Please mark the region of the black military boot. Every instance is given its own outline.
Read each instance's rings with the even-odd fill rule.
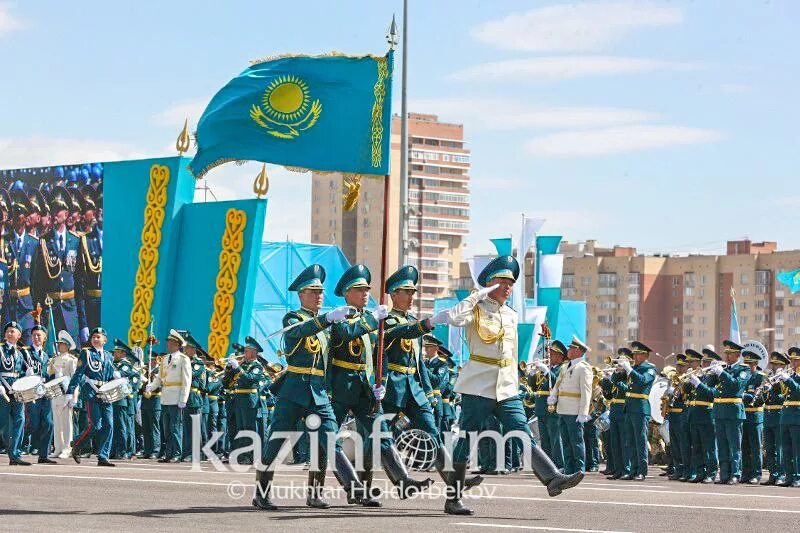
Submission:
[[[362,506],[369,507],[381,507],[382,505],[378,498],[380,498],[381,490],[377,487],[373,487],[373,472],[370,468],[358,473],[358,477],[363,487],[363,494],[359,502]]]
[[[435,467],[445,484],[449,486],[450,480],[450,473],[445,470],[449,456],[447,449],[442,445],[437,451],[437,455],[434,464]],[[463,490],[468,490],[477,486],[480,485],[484,478],[480,475],[476,475],[464,480]]]
[[[470,515],[474,514],[472,510],[464,505],[462,501],[462,493],[464,489],[464,483],[466,471],[466,463],[457,463],[453,465],[453,472],[449,476],[447,500],[444,509],[444,513],[452,515]]]
[[[539,446],[531,446],[531,457],[533,472],[543,484],[547,486],[549,496],[554,497],[560,494],[562,491],[575,486],[583,479],[584,474],[579,472],[569,475],[562,474],[557,468],[552,461]]]
[[[348,504],[360,504],[364,494],[364,488],[356,473],[352,464],[341,450],[335,451],[335,467],[334,476],[343,488],[347,496],[347,500]]]
[[[388,448],[381,450],[381,456],[383,463],[383,467],[390,481],[398,488],[401,499],[405,499],[416,494],[420,491],[427,489],[433,482],[429,477],[422,481],[418,481],[409,477],[406,467],[402,460],[396,447],[393,445]]]
[[[251,504],[255,507],[264,510],[273,511],[279,508],[271,502],[270,497],[271,488],[274,476],[274,471],[262,470],[256,470],[256,481],[255,494]]]
[[[320,509],[328,509],[330,506],[329,502],[324,499],[322,494],[324,486],[325,474],[325,470],[317,472],[309,472],[308,479],[309,486],[306,504],[309,507]]]

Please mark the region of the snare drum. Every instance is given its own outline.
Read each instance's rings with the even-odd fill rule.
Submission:
[[[127,378],[121,378],[110,381],[101,386],[97,393],[97,397],[102,401],[106,403],[112,403],[127,397],[127,395],[131,393],[131,388]]]
[[[64,394],[64,387],[63,383],[68,381],[70,379],[69,376],[64,376],[53,379],[43,384],[45,390],[44,395],[46,398],[51,399],[65,395]]]
[[[24,403],[32,402],[44,396],[45,390],[42,377],[33,375],[35,376],[26,376],[15,381],[12,385],[12,394],[17,401]]]

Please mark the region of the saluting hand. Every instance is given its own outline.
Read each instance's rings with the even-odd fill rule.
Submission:
[[[387,305],[382,304],[375,309],[371,311],[372,315],[377,321],[381,321],[387,317],[389,313],[389,309]]]
[[[491,285],[493,286],[485,287],[481,288],[477,290],[476,295],[478,299],[478,301],[481,301],[485,299],[490,293],[494,291],[497,287],[496,285]]]

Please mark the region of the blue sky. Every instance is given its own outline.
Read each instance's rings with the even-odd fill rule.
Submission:
[[[564,235],[567,240],[598,239],[605,244],[633,245],[644,251],[720,252],[726,239],[777,240],[781,249],[800,248],[797,226],[800,197],[796,185],[800,167],[799,42],[796,29],[800,4],[790,1],[623,2],[410,1],[409,110],[438,113],[443,120],[463,122],[473,155],[472,233],[467,245],[471,252],[489,251],[488,237],[517,233],[520,213],[547,217],[544,232]],[[256,57],[285,52],[379,52],[385,49],[384,32],[393,12],[400,14],[401,1],[229,1],[116,2],[0,1],[0,168],[172,154],[184,116],[195,122],[212,94]],[[266,238],[309,239],[309,178],[273,167]],[[209,175],[210,185],[219,198],[247,197],[258,165],[221,168]]]

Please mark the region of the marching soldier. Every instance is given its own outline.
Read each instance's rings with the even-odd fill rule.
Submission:
[[[129,444],[131,432],[135,431],[133,425],[133,421],[129,415],[129,408],[131,403],[135,404],[133,392],[112,403],[114,431],[114,437],[112,447],[112,459],[129,459]],[[132,389],[135,385],[133,381],[139,374],[127,358],[132,353],[130,347],[120,339],[115,338],[113,345],[113,355],[115,368],[120,377],[128,379]]]
[[[31,438],[32,446],[37,449],[39,455],[38,464],[56,464],[56,462],[48,458],[50,447],[53,437],[53,429],[52,408],[50,399],[44,397],[26,404],[27,430]],[[23,349],[23,353],[26,357],[27,365],[32,374],[41,377],[44,382],[48,381],[48,375],[49,357],[45,350],[44,344],[47,337],[47,330],[38,323],[32,328],[31,337],[31,346],[27,349]]]
[[[631,344],[634,366],[625,358],[620,359],[620,365],[627,375],[627,381],[628,389],[626,393],[625,412],[627,432],[630,437],[630,445],[625,447],[624,452],[629,452],[625,461],[626,466],[630,465],[630,473],[626,472],[620,479],[642,481],[646,479],[648,468],[647,432],[650,414],[649,394],[656,376],[656,367],[648,361],[651,349],[641,342],[635,340]]]
[[[491,414],[497,417],[507,431],[522,431],[531,435],[518,393],[517,373],[518,361],[517,314],[505,304],[519,275],[519,265],[512,256],[501,256],[491,261],[480,274],[477,281],[483,288],[471,294],[452,308],[437,313],[432,320],[433,325],[446,322],[452,326],[465,328],[470,356],[457,381],[455,391],[461,394],[462,404],[459,427],[466,432],[467,438],[458,440],[454,454],[454,462],[445,509],[446,514],[473,514],[460,499],[465,484],[466,464],[469,453],[469,433],[479,430],[483,421]],[[581,471],[571,475],[562,474],[540,447],[531,442],[531,461],[534,473],[547,488],[550,496],[555,496],[579,483],[583,477]]]
[[[373,376],[373,350],[379,321],[388,317],[388,309],[384,304],[371,312],[363,310],[369,301],[371,275],[368,267],[358,264],[344,272],[335,289],[335,295],[345,298],[346,303],[355,310],[346,320],[332,324],[329,350],[331,369],[328,377],[334,414],[340,427],[349,411],[354,415],[359,431],[364,439],[364,469],[359,476],[367,491],[371,492],[373,469],[371,448],[375,445],[379,446],[382,466],[392,484],[399,488],[401,498],[430,485],[430,479],[421,482],[410,478],[392,439],[384,437],[375,442],[372,433],[376,418],[382,414],[380,403],[387,391],[382,384],[371,385],[370,380]],[[362,501],[362,505],[375,506],[377,500],[368,497]],[[379,425],[381,432],[388,432],[388,426],[384,419]]]
[[[770,473],[769,478],[761,485],[785,485],[785,479],[780,420],[785,396],[784,391],[785,385],[778,381],[769,387],[761,396],[765,396],[764,429],[763,437],[765,450],[765,458],[766,466]],[[784,370],[790,361],[786,355],[779,352],[771,352],[770,357],[770,367],[773,375]]]
[[[162,440],[161,421],[162,410],[161,401],[161,392],[160,388],[148,388],[146,384],[142,396],[140,412],[141,412],[142,426],[143,446],[142,457],[146,459],[154,459],[158,458],[162,451],[161,444]],[[160,373],[160,361],[155,364],[150,372],[151,378]],[[152,357],[156,357],[154,353]]]
[[[782,375],[781,380],[785,386],[785,399],[781,412],[782,446],[786,468],[786,482],[780,486],[800,487],[800,347],[791,347],[788,351],[791,367],[790,371]]]
[[[65,459],[69,457],[70,451],[70,443],[73,437],[73,411],[67,408],[68,397],[63,395],[52,399],[52,405],[54,429],[54,455],[59,458]],[[48,372],[56,378],[66,377],[62,387],[66,390],[72,377],[77,369],[78,360],[71,352],[76,349],[75,342],[67,332],[62,330],[58,334],[57,346],[58,354],[48,362]],[[73,403],[75,400],[75,393],[73,393]]]
[[[224,430],[220,423],[220,400],[222,392],[222,383],[218,371],[223,370],[213,360],[209,360],[206,367],[207,371],[206,394],[206,399],[208,406],[206,422],[206,437],[207,441],[211,440],[215,432]],[[217,443],[223,442],[224,438],[220,438]]]
[[[742,355],[745,364],[750,368],[751,375],[742,398],[745,408],[745,419],[742,430],[742,480],[754,486],[761,482],[762,470],[762,435],[764,419],[764,397],[757,393],[763,383],[765,374],[758,370],[757,366],[760,361],[759,355],[749,350],[743,350]]]
[[[183,335],[186,342],[184,353],[191,362],[191,389],[183,413],[183,418],[182,461],[188,461],[192,459],[192,444],[193,426],[192,415],[199,415],[201,425],[201,440],[205,432],[202,415],[203,401],[203,392],[206,386],[207,376],[205,361],[199,356],[205,351],[198,341],[188,331]]]
[[[545,365],[541,360],[535,364],[536,371],[533,377],[534,384],[535,404],[534,409],[537,416],[537,421],[542,448],[552,460],[559,470],[564,470],[564,453],[560,428],[559,416],[555,412],[554,406],[548,404],[548,398],[551,390],[557,381],[568,350],[560,340],[554,340],[549,346],[548,352],[550,366]]]
[[[323,300],[323,285],[326,275],[322,265],[313,264],[300,273],[289,287],[289,291],[297,292],[301,307],[286,314],[283,320],[285,331],[283,340],[287,366],[284,373],[275,380],[272,390],[278,399],[270,432],[275,433],[295,430],[296,421],[314,414],[320,419],[317,438],[319,446],[318,463],[309,468],[309,491],[306,504],[314,508],[329,508],[329,503],[322,497],[327,459],[327,443],[330,436],[337,434],[338,426],[326,388],[325,373],[329,365],[327,350],[329,342],[328,328],[335,322],[345,319],[350,311],[350,307],[340,307],[322,315],[318,314]],[[274,462],[283,443],[282,439],[274,438],[265,445],[261,464],[256,471],[256,489],[253,506],[266,510],[277,510],[269,497],[275,469]],[[363,487],[346,455],[337,447],[335,454],[336,477],[345,488],[349,498],[363,496]]]
[[[7,448],[9,459],[9,465],[30,466],[30,462],[24,461],[21,457],[22,452],[21,447],[23,438],[25,422],[25,408],[23,403],[15,398],[12,392],[13,383],[25,374],[25,363],[24,356],[17,346],[21,333],[20,325],[13,320],[4,325],[4,334],[5,340],[0,351],[0,404],[1,412],[8,421]]]
[[[80,330],[83,339],[87,337],[88,329],[84,329],[86,323],[83,308],[83,301],[75,295],[81,293],[80,278],[76,276],[80,247],[80,239],[78,235],[68,230],[66,225],[67,209],[67,200],[62,189],[56,187],[51,198],[51,209],[54,214],[54,227],[40,238],[38,250],[38,258],[34,272],[34,297],[37,302],[45,302],[47,298],[53,301],[50,311],[57,329],[66,331],[76,339]]]
[[[720,468],[720,478],[717,484],[737,484],[741,478],[741,449],[742,427],[745,418],[745,414],[742,397],[751,375],[750,369],[738,363],[743,347],[727,339],[723,344],[727,367],[723,367],[719,362],[711,364],[708,371],[711,375],[711,381],[710,385],[716,389],[713,408],[713,417],[715,421],[715,430]]]
[[[686,427],[688,416],[688,409],[686,403],[686,389],[681,378],[685,374],[687,366],[687,356],[683,354],[676,354],[676,375],[672,385],[672,393],[669,403],[667,419],[669,428],[670,448],[673,470],[668,479],[673,480],[678,480],[686,477],[689,469],[690,457],[688,434]]]
[[[430,333],[423,336],[423,349],[425,353],[425,366],[426,364],[430,389],[425,391],[426,396],[432,408],[435,422],[437,427],[441,427],[443,423],[444,404],[442,400],[442,389],[445,381],[449,382],[449,372],[447,362],[439,354],[439,350],[442,346],[442,342]]]
[[[85,442],[92,442],[92,437],[96,438],[98,461],[98,466],[115,466],[109,460],[113,438],[113,410],[111,404],[100,401],[97,397],[97,392],[101,386],[114,379],[118,379],[120,375],[115,369],[112,355],[104,349],[108,336],[103,328],[95,328],[91,333],[90,339],[91,347],[82,349],[77,369],[71,380],[66,394],[71,397],[76,388],[80,387],[80,396],[86,404],[86,409],[88,418],[86,428],[73,442],[71,455],[76,462],[80,463],[81,446]],[[67,402],[68,408],[72,408],[74,404],[73,397]]]
[[[455,394],[454,389],[457,375],[454,374],[455,362],[453,359],[453,354],[446,348],[441,345],[438,349],[440,357],[445,357],[448,371],[446,383],[440,384],[440,390],[442,394],[442,418],[439,426],[440,434],[443,436],[446,432],[450,432],[453,424],[456,420],[454,402]]]
[[[12,213],[14,230],[5,237],[3,254],[7,268],[6,276],[7,282],[3,305],[4,322],[16,322],[22,330],[22,344],[28,344],[30,339],[29,332],[33,325],[33,318],[31,313],[34,309],[34,303],[31,286],[38,256],[39,240],[26,232],[26,216],[32,209],[28,198],[20,190],[13,195]]]
[[[232,451],[242,447],[242,439],[237,437],[240,431],[248,431],[257,432],[257,418],[260,408],[259,384],[264,374],[264,369],[259,359],[259,355],[263,350],[260,344],[251,336],[246,336],[244,345],[243,360],[241,364],[234,358],[229,360],[226,366],[226,371],[223,377],[223,381],[231,397],[228,408],[232,410],[236,432],[231,434],[232,442],[231,447]],[[240,453],[240,464],[253,464],[252,452]]]
[[[706,347],[701,354],[691,348],[686,350],[687,361],[690,365],[692,374],[689,378],[690,383],[693,388],[687,395],[688,414],[687,421],[690,433],[691,465],[687,482],[709,484],[713,483],[718,471],[718,464],[715,434],[715,423],[712,413],[714,398],[714,391],[711,376],[706,373],[712,362],[722,360],[714,351],[712,347]]]
[[[180,462],[183,433],[183,410],[186,406],[190,392],[192,380],[192,373],[191,362],[187,356],[181,352],[186,343],[185,339],[173,328],[169,333],[166,341],[168,353],[162,358],[159,371],[145,388],[148,393],[161,389],[162,423],[165,436],[165,443],[164,458],[158,462],[167,463]]]
[[[585,355],[590,349],[574,335],[572,341],[567,350],[568,361],[562,367],[557,380],[548,397],[548,404],[556,406],[564,452],[564,474],[584,473],[586,469],[586,453],[583,424],[590,420],[589,412],[592,396],[592,384],[593,374],[591,365],[585,361]]]
[[[628,389],[627,376],[624,369],[617,366],[612,374],[600,381],[603,388],[604,394],[610,403],[609,413],[608,448],[609,454],[608,459],[609,479],[616,480],[630,474],[631,470],[630,456],[625,449],[631,445],[626,423],[625,408],[626,396]],[[617,356],[632,359],[632,351],[626,347],[620,347],[617,351]]]

